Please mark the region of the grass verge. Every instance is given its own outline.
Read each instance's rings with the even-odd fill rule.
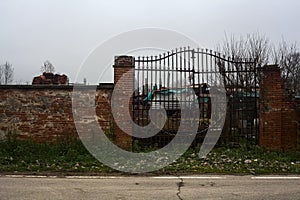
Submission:
[[[242,145],[237,148],[223,146],[217,147],[205,157],[199,158],[198,153],[199,148],[189,149],[184,155],[168,166],[154,173],[157,174],[169,174],[188,173],[199,174],[210,173],[233,174],[300,174],[300,152],[291,152],[271,151],[265,150],[254,145],[250,146]],[[115,173],[116,171],[104,165],[94,158],[85,148],[80,141],[75,140],[69,141],[60,141],[55,144],[38,144],[31,141],[14,140],[12,141],[0,141],[0,172],[5,173],[60,173],[64,174],[73,173]]]

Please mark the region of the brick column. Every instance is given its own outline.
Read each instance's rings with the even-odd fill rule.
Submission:
[[[260,78],[260,106],[259,115],[260,119],[259,126],[259,145],[267,149],[290,150],[296,149],[297,129],[295,121],[295,111],[290,104],[292,98],[284,93],[282,81],[280,68],[276,65],[268,65],[270,66],[265,66],[260,69],[261,74]]]
[[[126,133],[132,133],[132,127],[131,122],[130,124],[131,119],[127,119],[122,112],[118,112],[116,116],[113,116],[119,118],[114,120],[114,133],[115,143],[121,147],[125,149],[131,149],[132,145],[132,136],[131,136]],[[116,85],[118,81],[122,78],[124,74],[128,72],[134,68],[134,57],[130,56],[117,56],[115,57],[114,70],[114,84]],[[127,94],[132,92],[134,88],[134,73],[133,70],[131,74],[126,74],[125,83],[122,83],[122,86],[118,89],[121,89],[120,93]],[[128,98],[123,98],[121,97],[114,100],[113,105],[116,109],[117,111],[120,110],[124,111],[124,108],[129,108],[129,112],[132,113],[132,98],[130,98],[129,103],[128,105]],[[120,129],[115,121],[119,121],[123,124],[123,128],[125,124],[126,130],[124,131]]]
[[[298,121],[297,110],[296,112],[297,107],[295,99],[295,96],[293,96],[289,94],[284,94],[283,98],[282,107],[282,115],[281,113],[282,121],[282,149],[285,150],[296,150],[297,148],[297,144],[298,124],[297,126]]]

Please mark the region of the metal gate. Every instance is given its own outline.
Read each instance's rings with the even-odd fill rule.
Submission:
[[[189,106],[196,102],[200,110],[200,114],[198,122],[199,126],[194,144],[196,145],[202,142],[205,135],[210,124],[211,112],[211,102],[210,89],[211,85],[223,84],[226,90],[227,108],[226,118],[220,141],[239,143],[241,139],[248,142],[252,141],[257,142],[258,136],[258,129],[257,124],[258,116],[258,87],[256,63],[253,59],[237,58],[229,58],[211,50],[203,49],[192,49],[188,47],[176,49],[156,56],[145,56],[135,58],[135,89],[133,97],[133,120],[140,126],[145,126],[150,123],[149,112],[151,108],[158,117],[166,116],[166,123],[157,125],[163,127],[161,131],[154,136],[147,138],[134,138],[133,142],[143,145],[150,146],[156,145],[160,147],[169,143],[173,138],[178,130],[180,119],[180,101],[185,101]],[[192,89],[197,98],[189,98],[188,94]]]

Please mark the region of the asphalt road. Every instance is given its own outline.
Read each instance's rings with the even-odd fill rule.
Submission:
[[[269,199],[273,200],[289,199],[293,200],[300,199],[300,176],[286,176],[282,177],[276,176],[259,177],[247,176],[204,176],[164,177],[139,177],[135,176],[125,177],[67,177],[63,178],[51,177],[36,177],[8,176],[0,176],[0,200],[11,199],[98,199],[126,200],[147,199],[193,199],[191,200],[201,199]]]

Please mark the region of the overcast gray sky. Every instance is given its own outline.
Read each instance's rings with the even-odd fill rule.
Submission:
[[[225,33],[238,35],[257,32],[268,37],[272,43],[278,43],[282,37],[289,42],[299,41],[300,31],[300,0],[294,0],[174,0],[0,0],[0,63],[10,62],[15,67],[15,82],[32,82],[32,77],[40,74],[40,67],[46,59],[52,62],[57,72],[67,74],[73,82],[80,65],[95,47],[113,36],[123,32],[145,27],[155,27],[175,30],[192,38],[204,48],[215,49],[218,43],[222,41]]]

